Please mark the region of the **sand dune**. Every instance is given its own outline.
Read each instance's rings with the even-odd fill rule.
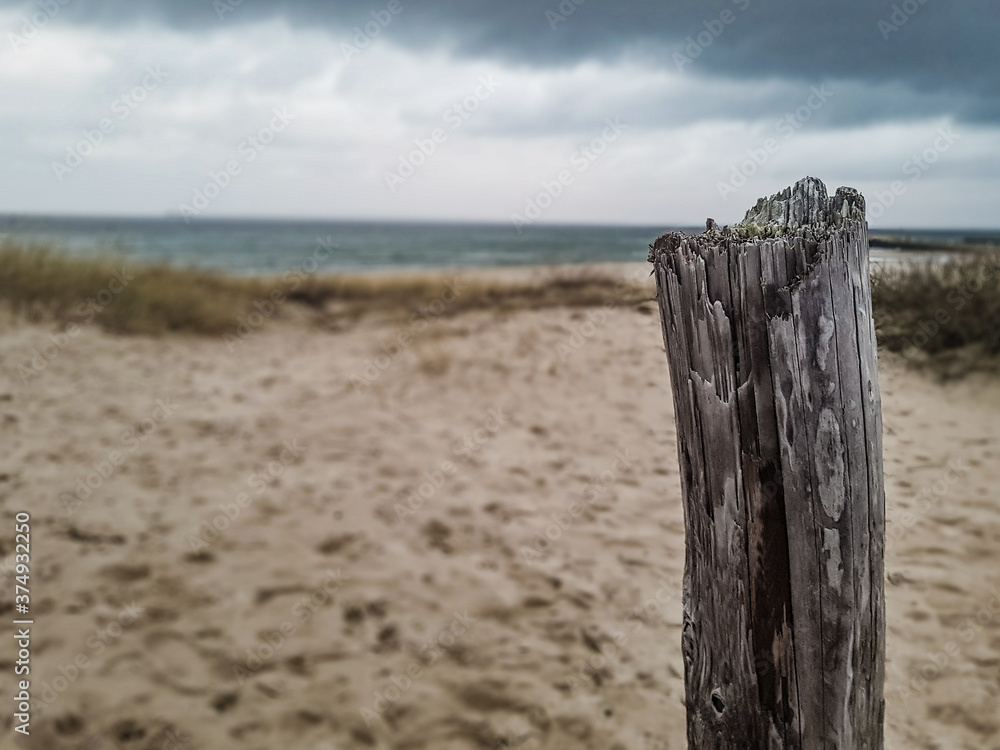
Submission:
[[[293,320],[273,322],[229,352],[222,338],[117,338],[88,328],[25,385],[15,367],[46,341],[51,327],[18,323],[0,332],[5,385],[0,390],[0,498],[8,525],[19,509],[34,515],[35,713],[30,748],[463,749],[480,748],[660,750],[685,747],[680,623],[683,529],[669,381],[657,318],[650,304],[627,309],[468,314],[438,320],[389,351],[407,322],[369,319],[335,332]],[[943,386],[882,358],[889,530],[887,736],[890,748],[1000,748],[1000,384],[979,378]],[[13,690],[10,662],[0,672],[4,695]],[[6,714],[0,747],[15,747]],[[10,617],[0,623],[0,638],[9,639]],[[2,540],[4,557],[13,552],[9,533]]]

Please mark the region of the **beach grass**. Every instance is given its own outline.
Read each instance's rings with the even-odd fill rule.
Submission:
[[[872,276],[873,311],[880,347],[909,356],[923,359],[943,356],[961,351],[976,352],[992,357],[1000,354],[1000,255],[988,253],[957,256],[942,263],[919,261],[873,267]]]
[[[160,334],[178,331],[217,336],[233,331],[255,310],[267,318],[283,316],[290,308],[299,307],[328,323],[354,320],[375,313],[392,316],[451,316],[472,310],[507,310],[626,305],[651,309],[652,284],[642,275],[625,280],[620,272],[589,266],[545,268],[522,274],[422,272],[391,274],[313,275],[291,272],[275,277],[239,277],[206,270],[177,268],[164,265],[136,265],[112,255],[77,257],[42,247],[8,241],[0,243],[0,301],[12,314],[24,319],[96,324],[107,331],[125,334]],[[874,314],[880,346],[888,350],[925,358],[968,349],[990,356],[1000,355],[1000,254],[961,255],[943,263],[913,262],[873,266],[872,289]]]
[[[14,315],[33,321],[50,319],[68,323],[94,323],[109,331],[121,333],[158,333],[170,331],[186,331],[202,333],[220,333],[232,326],[234,312],[247,308],[252,299],[252,291],[247,283],[207,271],[178,269],[162,266],[136,266],[113,256],[77,258],[40,247],[7,242],[0,245],[0,297]]]
[[[367,314],[449,316],[476,309],[510,310],[631,304],[638,305],[649,299],[653,288],[643,279],[623,280],[620,275],[590,267],[563,267],[539,270],[529,275],[489,278],[489,274],[440,272],[396,274],[312,275],[292,271],[276,277],[237,277],[206,270],[176,268],[164,265],[136,265],[115,256],[75,257],[46,248],[7,241],[0,244],[0,301],[16,316],[33,321],[44,320],[95,324],[110,332],[153,334],[180,332],[216,335],[234,331],[245,317],[257,312],[268,318],[282,316],[291,305],[307,308],[326,321],[355,320]]]

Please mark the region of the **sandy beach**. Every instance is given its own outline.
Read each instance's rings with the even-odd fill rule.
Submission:
[[[18,745],[6,710],[0,748],[172,748],[468,750],[475,748],[669,750],[685,748],[680,605],[684,534],[669,376],[653,302],[585,308],[365,317],[336,325],[292,307],[243,336],[114,336],[89,325],[59,347],[51,344],[55,323],[2,322],[0,498],[8,530],[22,509],[32,514],[35,715],[31,740]],[[887,748],[997,750],[1000,738],[1000,380],[983,374],[943,384],[884,353],[879,367],[884,411],[887,508]],[[47,346],[44,367],[24,383],[17,367]],[[12,533],[0,540],[5,579],[12,589]],[[14,694],[12,662],[0,669],[2,694]],[[6,598],[0,638],[11,639],[12,603]]]

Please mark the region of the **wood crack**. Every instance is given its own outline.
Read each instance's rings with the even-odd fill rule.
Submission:
[[[738,226],[720,228],[710,219],[703,235],[667,234],[650,246],[675,405],[687,534],[684,647],[690,748],[775,749],[882,748],[884,629],[881,556],[884,519],[876,365],[867,273],[867,233],[862,196],[848,187],[829,196],[821,181],[810,178],[756,204]]]

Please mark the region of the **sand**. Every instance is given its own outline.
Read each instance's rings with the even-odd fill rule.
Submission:
[[[426,323],[370,318],[339,328],[321,327],[290,313],[231,348],[219,337],[115,337],[90,327],[52,355],[41,373],[22,384],[16,367],[49,340],[53,325],[4,323],[0,338],[5,383],[0,389],[0,490],[5,528],[0,552],[11,555],[15,512],[32,513],[32,687],[36,704],[30,743],[16,742],[8,709],[0,748],[220,748],[322,750],[357,748],[576,748],[650,750],[685,747],[679,600],[684,538],[669,379],[656,315],[649,304],[609,309],[469,313]],[[981,377],[943,385],[885,356],[881,361],[889,528],[886,560],[888,624],[887,745],[891,748],[1000,748],[1000,382]],[[13,658],[5,646],[0,681],[4,696],[13,694]],[[0,639],[11,642],[11,617],[2,618]]]

